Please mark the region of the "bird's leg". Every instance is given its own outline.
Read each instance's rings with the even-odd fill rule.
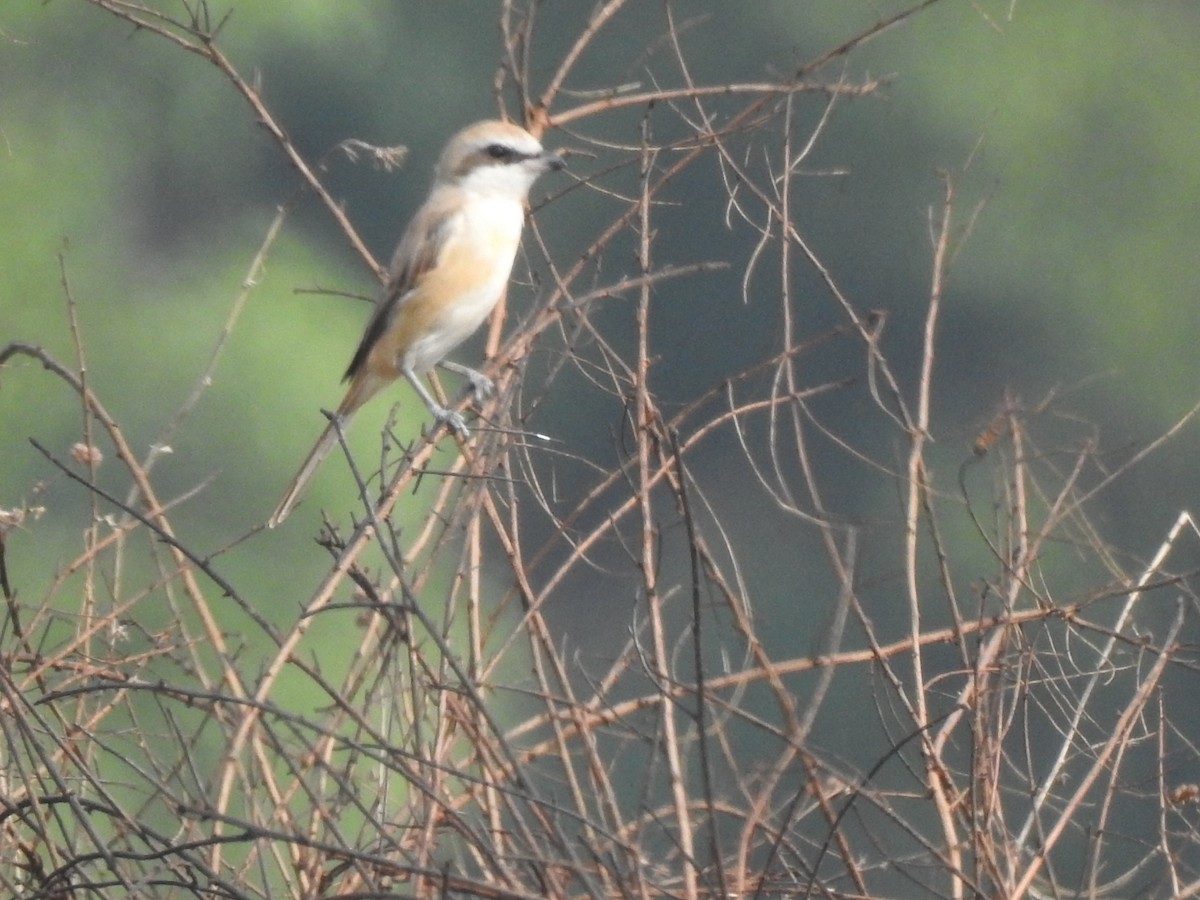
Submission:
[[[443,360],[439,364],[442,368],[466,378],[470,384],[472,393],[477,403],[481,403],[494,393],[495,387],[493,380],[481,372],[461,364],[447,360]]]
[[[431,415],[440,423],[446,425],[454,431],[465,440],[469,437],[469,431],[461,415],[457,412],[446,408],[438,404],[418,376],[409,368],[405,368],[402,372],[410,384],[422,399]]]

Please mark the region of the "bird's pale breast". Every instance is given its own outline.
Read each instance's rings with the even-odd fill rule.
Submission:
[[[430,369],[481,325],[500,297],[510,276],[523,222],[523,207],[509,199],[473,198],[455,218],[436,261],[401,302],[394,321],[372,350],[369,366],[377,373],[396,375],[407,365],[418,374]]]

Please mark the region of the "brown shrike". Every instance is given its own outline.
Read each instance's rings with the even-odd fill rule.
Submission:
[[[468,432],[461,415],[438,404],[420,379],[437,364],[468,378],[478,398],[491,392],[492,382],[480,372],[442,359],[445,355],[473,333],[487,317],[507,287],[522,231],[528,192],[539,174],[564,167],[559,155],[544,150],[538,140],[516,124],[491,120],[475,123],[454,135],[441,154],[428,198],[410,222],[393,255],[387,284],[344,377],[351,383],[335,414],[337,425],[345,425],[354,412],[384,387],[402,375],[419,395],[434,418],[466,439]],[[288,516],[320,464],[338,440],[334,421],[330,421],[300,468],[267,524],[273,528]]]

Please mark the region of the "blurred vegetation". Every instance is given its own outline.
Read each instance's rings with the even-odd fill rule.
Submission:
[[[887,311],[883,345],[897,371],[915,378],[929,293],[933,224],[942,195],[939,171],[950,172],[970,235],[957,246],[944,296],[934,393],[930,461],[953,473],[1010,392],[1030,406],[1056,395],[1046,459],[1068,466],[1085,434],[1099,436],[1098,469],[1150,443],[1197,402],[1200,366],[1193,344],[1200,318],[1191,248],[1200,240],[1198,125],[1200,10],[1192,3],[943,1],[837,59],[822,76],[886,81],[877,95],[839,101],[802,171],[794,219],[856,309]],[[204,486],[172,515],[187,543],[207,554],[269,621],[289,624],[330,561],[310,540],[324,508],[336,519],[358,507],[352,479],[339,460],[327,466],[294,523],[276,533],[255,533],[323,420],[367,314],[367,304],[314,289],[374,297],[376,283],[228,82],[204,62],[85,3],[58,2],[0,6],[0,346],[15,340],[41,345],[68,366],[77,360],[69,322],[76,317],[88,380],[142,454],[158,441],[203,371],[278,206],[295,204],[206,391],[157,464],[158,487],[166,499]],[[516,95],[493,90],[501,53],[496,4],[457,0],[429,4],[363,0],[213,3],[224,54],[256,85],[306,160],[327,159],[326,183],[381,261],[425,191],[435,154],[448,133],[467,121],[520,107]],[[667,408],[716,385],[766,353],[779,329],[779,272],[756,269],[741,309],[735,303],[758,235],[726,220],[729,201],[711,167],[670,184],[654,251],[656,264],[731,260],[730,270],[655,287],[656,387]],[[31,436],[64,461],[82,429],[78,399],[22,358],[0,370],[0,508],[46,507],[42,518],[6,536],[8,579],[33,603],[80,550],[79,522],[94,500],[31,447]],[[679,6],[692,78],[704,83],[771,81],[910,4],[769,1]],[[711,496],[730,513],[747,579],[774,626],[765,637],[772,653],[815,651],[838,588],[825,572],[795,586],[819,552],[817,535],[793,536],[745,471],[734,472],[738,442],[722,433],[696,451],[696,471],[728,474]],[[1148,556],[1197,489],[1191,455],[1176,445],[1123,475],[1091,507],[1124,560]],[[615,83],[680,82],[663,42],[663,4],[639,4],[601,33],[573,73],[563,107]],[[592,117],[545,136],[548,146],[576,148],[571,175],[634,196],[641,108]],[[622,421],[592,403],[575,373],[563,375],[537,426],[588,459],[620,454]],[[623,636],[635,589],[615,578],[546,613],[573,644],[595,652]],[[535,199],[563,192],[537,218],[553,261],[576,260],[613,202],[599,191],[545,186]],[[838,518],[870,527],[897,522],[895,494],[865,489],[861,469],[830,471],[827,500]],[[360,459],[374,462],[390,404],[399,403],[397,435],[418,434],[426,415],[403,385],[365,409],[349,438]],[[531,70],[546,78],[585,22],[592,4],[543,4]],[[880,459],[899,460],[904,451],[873,425],[864,400],[837,396],[821,409],[842,439]],[[792,283],[805,334],[817,334],[842,317],[806,269]],[[982,572],[994,561],[962,510],[947,513],[946,545]],[[332,151],[345,138],[410,149],[402,169],[390,173]],[[1069,550],[1054,547],[1044,561],[1057,582],[1084,591],[1096,581]],[[630,307],[613,302],[593,317],[618,346],[634,340]],[[871,760],[852,719],[821,719],[825,741]],[[636,271],[632,240],[616,241],[598,267],[607,282]],[[806,362],[812,382],[844,378],[851,367],[835,346]],[[863,555],[866,575],[884,580],[899,533],[886,532]],[[349,628],[323,645],[319,663],[334,680],[358,634]],[[396,518],[416,528],[433,485],[399,503]],[[881,604],[871,610],[884,633],[902,632],[908,610]],[[833,706],[868,702],[866,685],[838,684]],[[797,104],[796,117],[811,129],[824,112],[821,100]],[[137,622],[150,635],[179,611],[162,607]],[[123,496],[123,475],[101,465],[97,482]],[[686,561],[667,556],[664,575],[685,580]],[[455,354],[464,363],[479,358],[480,337]],[[537,290],[513,292],[518,319]],[[120,576],[153,583],[150,566]]]
[[[841,105],[815,154],[800,220],[859,307],[890,310],[889,339],[901,353],[914,339],[928,279],[927,207],[936,195],[935,168],[956,172],[963,191],[987,202],[952,274],[940,366],[955,390],[938,396],[939,437],[958,443],[985,420],[1006,386],[1032,401],[1051,388],[1085,385],[1069,402],[1117,443],[1144,441],[1190,406],[1200,370],[1190,339],[1199,317],[1189,249],[1197,240],[1197,76],[1190,60],[1200,27],[1194,5],[1162,2],[1148,9],[1114,3],[941,3],[859,49],[845,63],[846,74],[890,77],[882,98]],[[40,343],[70,358],[56,254],[62,252],[77,298],[91,376],[105,393],[130,405],[121,412],[135,442],[146,442],[192,384],[275,206],[293,197],[297,182],[227,83],[201,63],[84,5],[6,5],[0,20],[0,106],[3,267],[0,336]],[[496,110],[491,86],[498,56],[495,16],[476,3],[262,3],[222,5],[224,50],[245,73],[253,73],[297,146],[312,160],[347,137],[412,147],[410,162],[398,175],[334,162],[330,181],[380,259],[425,189],[433,155],[449,129]],[[372,282],[309,198],[291,221],[200,412],[178,438],[196,453],[166,464],[179,490],[215,475],[213,486],[189,516],[245,526],[261,518],[281,477],[319,423],[316,408],[336,402],[338,380],[367,308],[353,302],[292,292],[317,285],[373,296]],[[760,79],[842,39],[890,11],[875,4],[760,4],[712,8],[688,31],[700,80]],[[0,462],[4,505],[18,504],[47,471],[21,437],[35,433],[55,447],[78,425],[73,405],[35,377],[7,377],[0,398],[6,443]],[[712,382],[731,341],[697,304],[680,301],[661,328],[687,332],[695,379]],[[569,86],[581,90],[606,82],[638,29],[627,20],[602,37]],[[664,234],[662,253],[682,259],[720,256],[731,237],[706,227],[690,234]],[[583,9],[545,14],[538,51],[549,64],[580,20]],[[1163,479],[1137,477],[1146,497],[1164,502],[1191,481],[1186,467],[1164,463]],[[53,487],[51,507],[83,502],[76,489]],[[590,207],[582,199],[555,219],[565,230]],[[1161,527],[1163,515],[1131,511],[1136,529]],[[317,496],[328,503],[346,488],[327,474]],[[646,31],[661,25],[661,11],[645,8]],[[621,139],[623,116],[613,116],[613,138]],[[773,309],[757,305],[769,329]],[[673,197],[703,207],[704,197]]]

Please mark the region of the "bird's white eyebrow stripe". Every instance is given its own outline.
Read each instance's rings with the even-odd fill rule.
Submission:
[[[483,164],[497,166],[513,165],[537,158],[542,155],[542,151],[525,151],[506,143],[500,142],[492,142],[477,149],[464,158],[462,162],[455,170],[456,174],[461,174],[478,165]],[[488,151],[491,146],[501,146],[510,151],[509,155],[501,157],[493,157]]]

